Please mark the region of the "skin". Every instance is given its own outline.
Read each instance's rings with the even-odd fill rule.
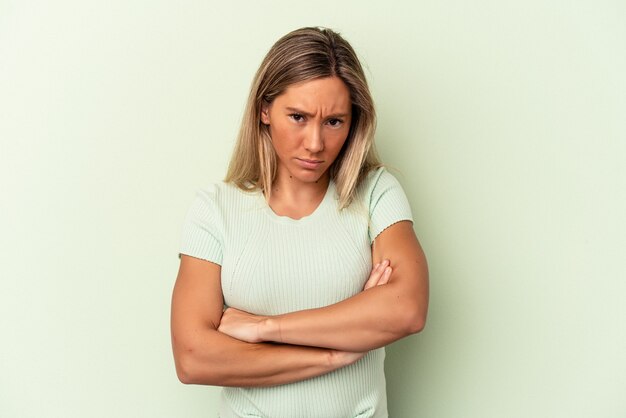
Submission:
[[[221,266],[183,255],[173,294],[171,323],[173,351],[178,375],[181,382],[226,386],[268,386],[298,381],[330,372],[359,360],[367,351],[420,331],[425,323],[428,304],[428,275],[425,257],[409,221],[402,221],[392,225],[375,238],[372,248],[373,269],[361,293],[336,304],[317,309],[300,311],[272,317],[260,316],[230,308],[223,312],[223,299],[220,280]],[[339,78],[333,77],[294,84],[261,111],[260,121],[268,125],[278,159],[277,177],[271,194],[270,205],[276,213],[297,219],[313,212],[322,199],[329,182],[328,170],[347,138],[351,119],[349,90]]]
[[[290,86],[270,104],[263,107],[261,114],[261,121],[268,126],[277,158],[277,171],[269,204],[276,213],[298,219],[313,212],[323,197],[328,186],[329,178],[328,170],[336,158],[344,144],[349,133],[351,120],[351,102],[349,90],[343,81],[335,76],[295,84]],[[316,162],[308,165],[306,161]]]

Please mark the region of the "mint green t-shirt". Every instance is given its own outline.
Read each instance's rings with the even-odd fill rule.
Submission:
[[[377,235],[391,225],[403,220],[412,220],[410,207],[400,184],[386,169],[380,168],[369,173],[358,189],[357,199],[348,207],[340,211],[334,184],[331,180],[324,199],[313,213],[298,220],[275,214],[267,204],[261,192],[246,192],[228,183],[218,183],[200,190],[188,213],[183,229],[180,253],[221,264],[221,282],[225,305],[260,315],[273,315],[326,306],[343,300],[361,292],[372,268],[371,244]],[[293,383],[264,388],[222,388],[219,418],[244,417],[291,418],[309,418],[388,417],[384,370],[384,348],[371,351],[354,364],[321,376]]]

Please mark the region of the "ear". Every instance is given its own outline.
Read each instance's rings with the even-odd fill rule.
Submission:
[[[263,124],[268,125],[270,124],[270,116],[269,118],[270,104],[265,102],[262,104],[260,117]]]

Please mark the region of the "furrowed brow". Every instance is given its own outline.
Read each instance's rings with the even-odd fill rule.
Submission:
[[[309,117],[315,116],[314,115],[301,109],[300,109],[293,107],[286,107],[286,109],[287,111],[303,115]]]
[[[315,115],[310,113],[294,107],[286,107],[285,109],[290,112],[292,112],[300,114],[308,117],[312,117]],[[342,113],[336,113],[338,114],[333,114],[326,116],[327,119],[332,118],[344,118],[348,116],[348,114]]]

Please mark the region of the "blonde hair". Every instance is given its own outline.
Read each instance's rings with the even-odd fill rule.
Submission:
[[[255,75],[248,98],[236,145],[231,159],[225,181],[234,183],[243,190],[262,190],[268,200],[276,172],[277,162],[268,127],[259,120],[263,104],[269,104],[290,85],[304,81],[335,76],[341,79],[349,89],[352,106],[352,120],[348,137],[341,151],[329,169],[330,178],[335,182],[340,208],[345,208],[353,201],[358,187],[369,171],[382,165],[377,157],[373,142],[376,123],[375,108],[362,67],[355,52],[348,42],[331,29],[308,27],[290,32],[275,43],[265,57]]]

